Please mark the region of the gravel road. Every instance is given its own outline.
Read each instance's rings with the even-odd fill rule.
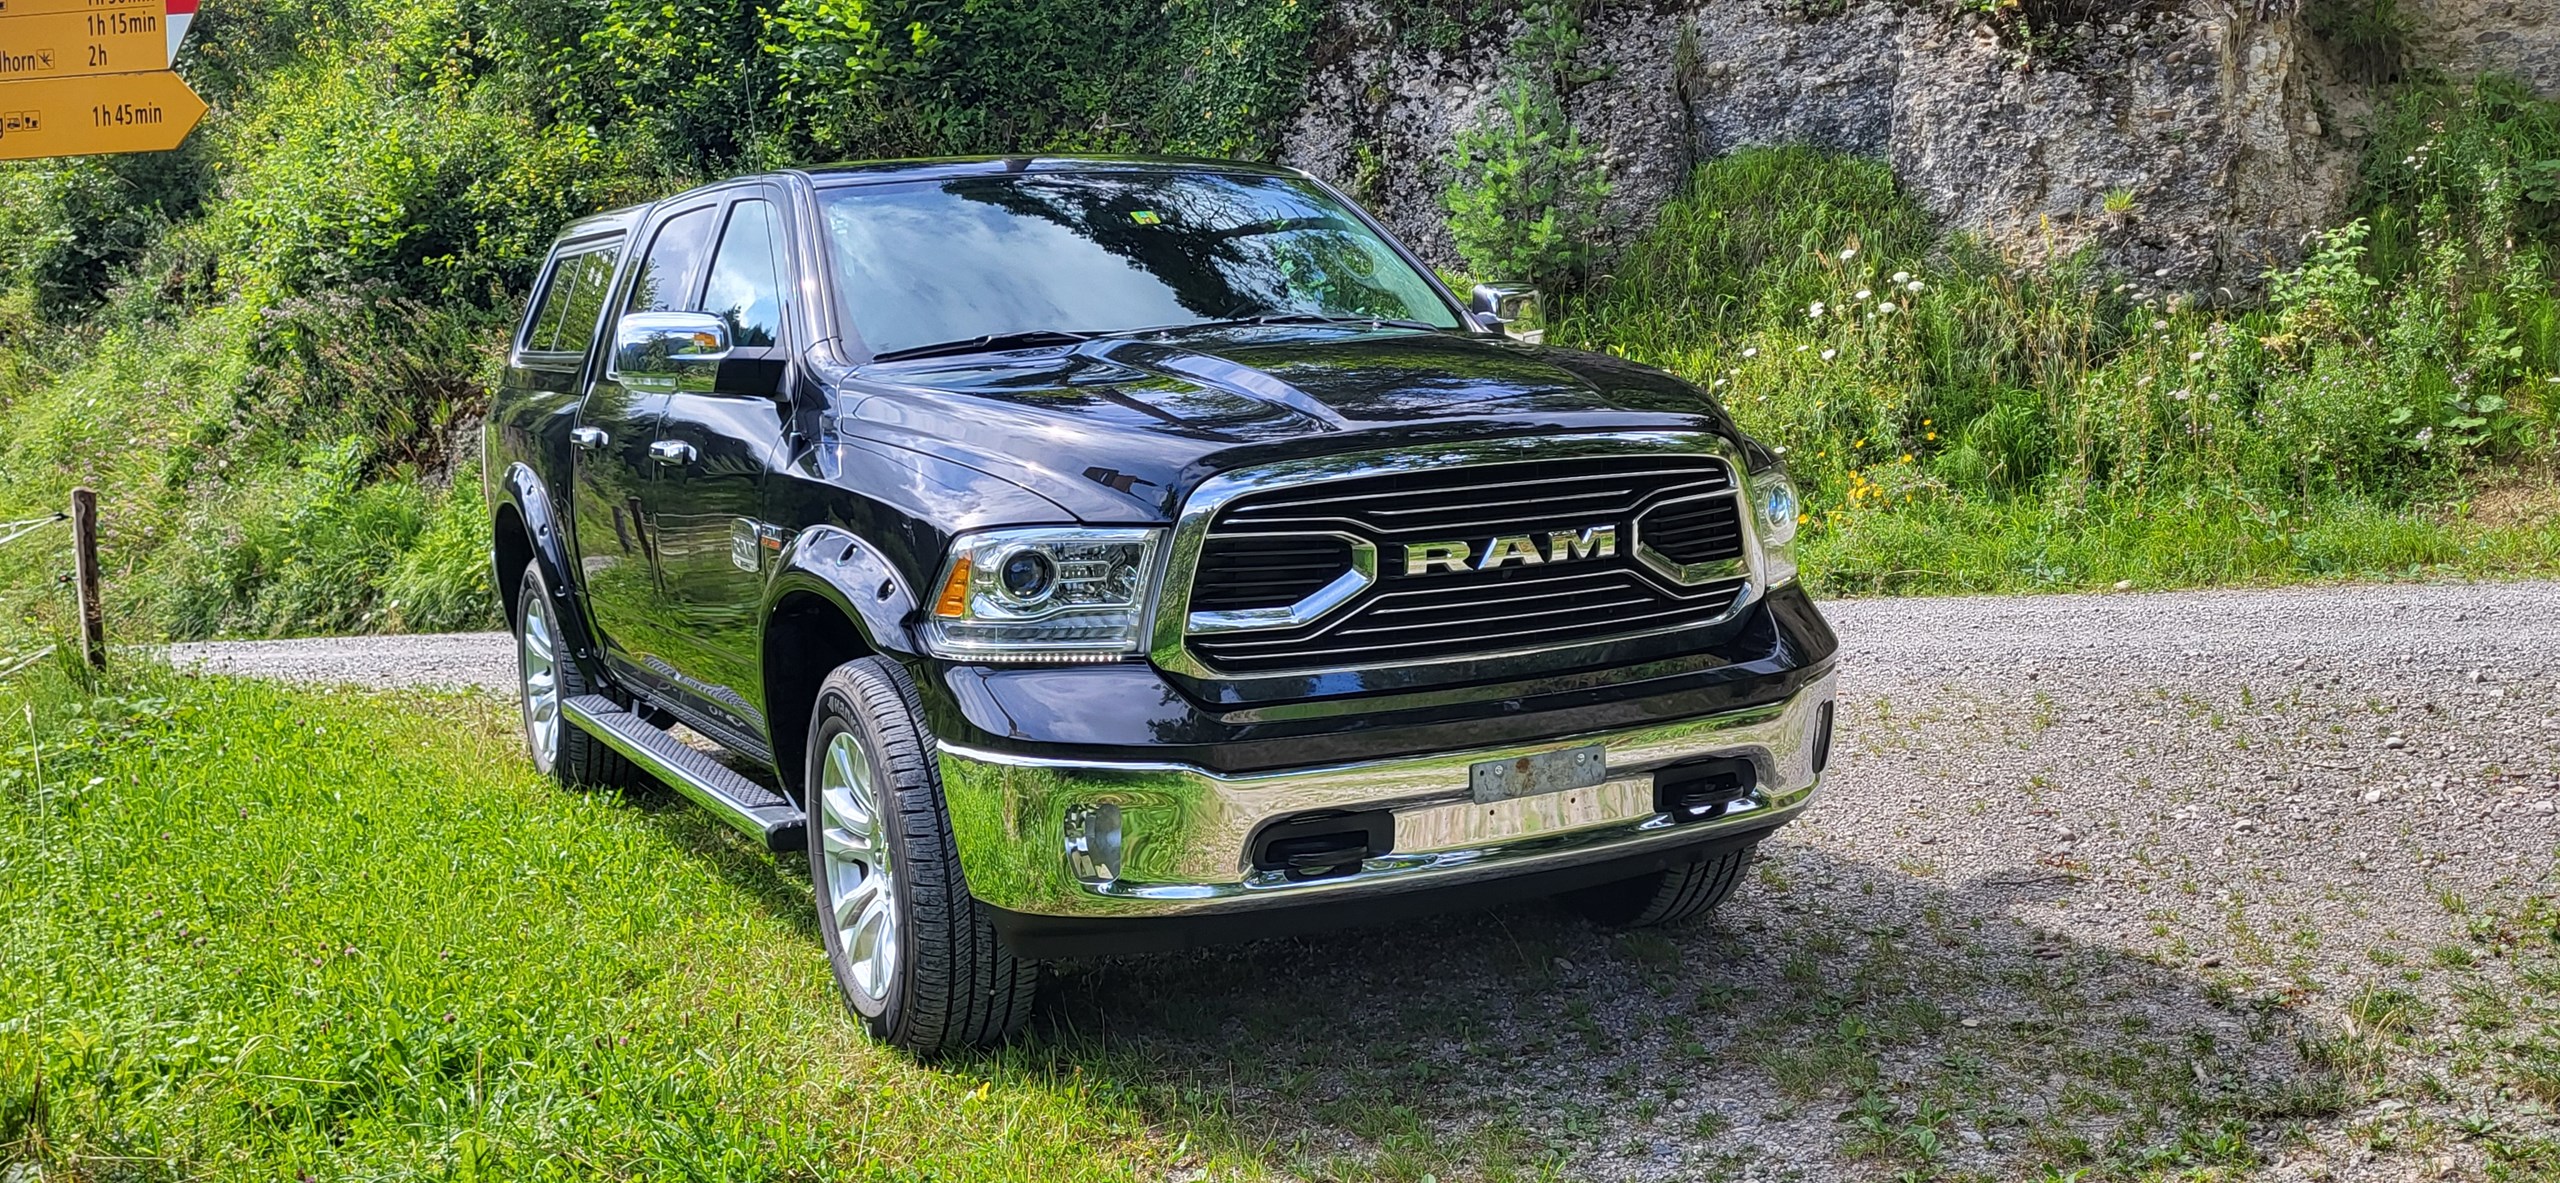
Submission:
[[[1340,936],[1064,967],[1047,1009],[1053,1040],[1085,1070],[1172,1095],[1218,1094],[1285,1169],[1321,1178],[1448,1162],[1468,1176],[1550,1165],[1573,1179],[2066,1177],[2212,1171],[2269,1179],[2483,1178],[2560,1171],[2560,959],[2554,957],[2553,853],[2560,845],[2560,583],[1839,602],[1826,608],[1843,638],[1843,754],[1810,816],[1766,845],[1754,882],[1711,922],[1683,933],[1609,936],[1543,904]],[[180,647],[177,659],[232,673],[369,684],[510,685],[512,660],[502,636],[445,636]]]
[[[195,667],[210,672],[325,684],[342,684],[381,688],[404,687],[480,688],[512,694],[517,673],[510,639],[502,632],[371,637],[337,637],[259,641],[186,643],[171,646],[170,659],[181,668]]]

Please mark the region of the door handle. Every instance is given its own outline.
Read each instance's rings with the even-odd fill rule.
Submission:
[[[602,429],[590,426],[582,426],[572,430],[570,437],[574,445],[582,450],[589,451],[600,450],[610,442],[610,435]]]
[[[661,465],[680,465],[689,463],[696,457],[696,450],[690,444],[680,440],[659,440],[651,443],[647,449],[651,458]]]

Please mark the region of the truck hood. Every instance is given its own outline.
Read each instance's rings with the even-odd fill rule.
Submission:
[[[1020,484],[1087,522],[1168,522],[1190,486],[1220,470],[1313,454],[1559,431],[1692,430],[1739,438],[1722,409],[1695,387],[1666,373],[1607,356],[1449,332],[1333,326],[1246,326],[1139,338],[1103,339],[1062,347],[885,363],[855,370],[844,384],[845,430],[883,445],[912,449]]]

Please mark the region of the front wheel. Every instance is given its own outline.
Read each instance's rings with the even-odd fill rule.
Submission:
[[[813,715],[807,758],[809,862],[823,943],[844,1002],[876,1037],[918,1056],[1002,1042],[1026,1022],[1037,982],[1037,964],[1017,958],[1001,944],[983,905],[970,895],[960,866],[931,741],[912,684],[897,665],[867,657],[838,667],[822,684]]]
[[[1724,902],[1740,884],[1757,844],[1746,844],[1692,863],[1568,893],[1565,901],[1596,924],[1613,929],[1640,928],[1683,923],[1702,917]]]

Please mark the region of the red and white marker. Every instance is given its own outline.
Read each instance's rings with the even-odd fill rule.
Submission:
[[[176,55],[197,12],[199,0],[165,0],[165,22],[168,58],[169,63],[173,68]]]

